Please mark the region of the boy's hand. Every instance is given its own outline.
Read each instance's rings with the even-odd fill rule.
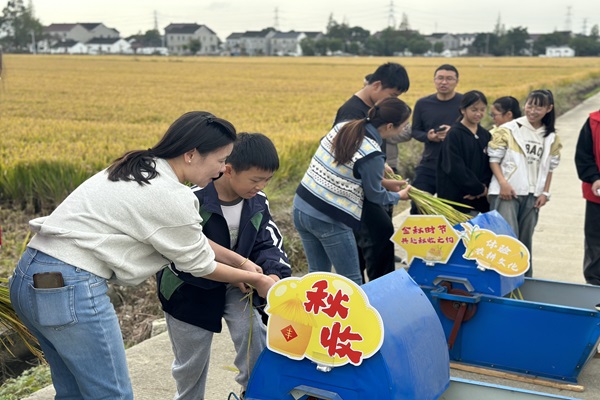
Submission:
[[[268,291],[275,283],[275,282],[270,276],[264,275],[260,275],[260,279],[258,279],[255,285],[255,289],[256,289],[259,296],[263,298],[266,298]]]
[[[240,268],[240,269],[252,272],[264,273],[263,272],[262,268],[250,260],[248,260],[243,263],[243,264]]]
[[[249,293],[251,290],[251,289],[246,283],[242,282],[234,284],[234,286],[240,289],[241,292],[245,294]]]

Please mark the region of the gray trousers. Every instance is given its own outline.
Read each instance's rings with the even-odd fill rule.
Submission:
[[[503,200],[497,195],[489,195],[490,208],[498,211],[511,227],[517,237],[526,247],[530,253],[530,267],[524,276],[531,277],[533,272],[532,257],[532,246],[534,229],[537,224],[539,215],[539,209],[535,207],[536,197],[532,194],[525,196],[519,196],[515,199],[509,200]]]
[[[204,399],[206,383],[208,373],[212,339],[214,333],[199,327],[178,320],[165,312],[167,327],[175,358],[172,365],[172,374],[176,382],[177,390],[173,400],[200,400]],[[240,301],[245,295],[236,286],[227,285],[225,312],[223,317],[227,324],[236,352],[234,363],[239,372],[235,379],[242,387],[243,392],[246,388],[251,372],[260,354],[266,345],[266,328],[256,310],[249,306],[246,299]]]

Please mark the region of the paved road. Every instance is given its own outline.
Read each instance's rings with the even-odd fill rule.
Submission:
[[[556,127],[564,147],[561,153],[561,163],[553,175],[551,188],[552,196],[551,200],[540,212],[540,218],[534,234],[533,255],[534,277],[540,279],[585,284],[582,272],[583,254],[583,228],[585,208],[585,202],[581,194],[581,184],[577,177],[574,161],[575,148],[580,128],[590,113],[600,108],[600,94],[597,94],[567,113],[558,118]],[[582,393],[553,389],[541,386],[524,384],[510,380],[492,379],[481,375],[451,370],[453,376],[533,390],[585,399],[600,399],[600,357],[591,360],[579,376],[578,383],[586,388]],[[556,349],[548,348],[549,353],[560,348],[560,342],[556,342]]]
[[[534,276],[541,279],[577,283],[584,283],[582,275],[584,201],[581,197],[580,184],[575,171],[573,160],[575,146],[579,129],[591,111],[600,107],[600,93],[559,118],[557,124],[557,129],[564,146],[561,165],[555,172],[552,184],[552,200],[541,212],[534,239],[533,257],[535,268]],[[174,383],[170,373],[172,354],[167,334],[162,333],[126,351],[135,393],[138,400],[152,400],[171,399],[174,392]],[[234,353],[228,333],[225,329],[222,334],[216,335],[214,339],[206,399],[211,400],[226,400],[231,390],[237,393],[238,388],[234,381],[233,363]],[[451,370],[452,376],[539,391],[590,400],[600,400],[600,358],[596,358],[589,363],[579,377],[579,383],[586,388],[584,392],[578,393],[508,380],[491,378],[477,374]],[[54,391],[52,387],[48,387],[27,398],[27,400],[49,400],[54,398]],[[560,348],[560,343],[556,343],[556,348]],[[550,352],[556,349],[549,348]]]

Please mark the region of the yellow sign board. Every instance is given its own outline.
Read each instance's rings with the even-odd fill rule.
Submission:
[[[347,364],[360,365],[363,359],[369,358],[377,352],[383,343],[384,329],[380,314],[371,306],[365,293],[356,283],[342,276],[333,273],[320,272],[306,274],[301,278],[293,277],[284,279],[276,283],[270,290],[267,296],[268,304],[265,311],[270,315],[267,330],[267,347],[272,351],[298,361],[305,357],[321,365],[332,367],[341,366]]]
[[[520,275],[525,273],[530,267],[529,259],[530,257],[528,249],[517,239],[507,235],[498,235],[491,231],[486,229],[481,229],[478,225],[473,226],[467,223],[460,224],[466,230],[460,233],[462,241],[466,248],[463,258],[470,260],[475,260],[479,269],[490,269],[495,271],[502,275],[511,277]]]
[[[433,265],[435,263],[446,263],[453,252],[459,241],[458,235],[445,217],[437,215],[411,215],[406,218],[392,237],[392,241],[397,244],[405,250],[408,256],[407,261],[409,265],[415,257],[420,258],[427,264]]]

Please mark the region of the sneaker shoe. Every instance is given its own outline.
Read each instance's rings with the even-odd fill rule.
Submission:
[[[596,310],[600,311],[600,303],[595,306]]]

